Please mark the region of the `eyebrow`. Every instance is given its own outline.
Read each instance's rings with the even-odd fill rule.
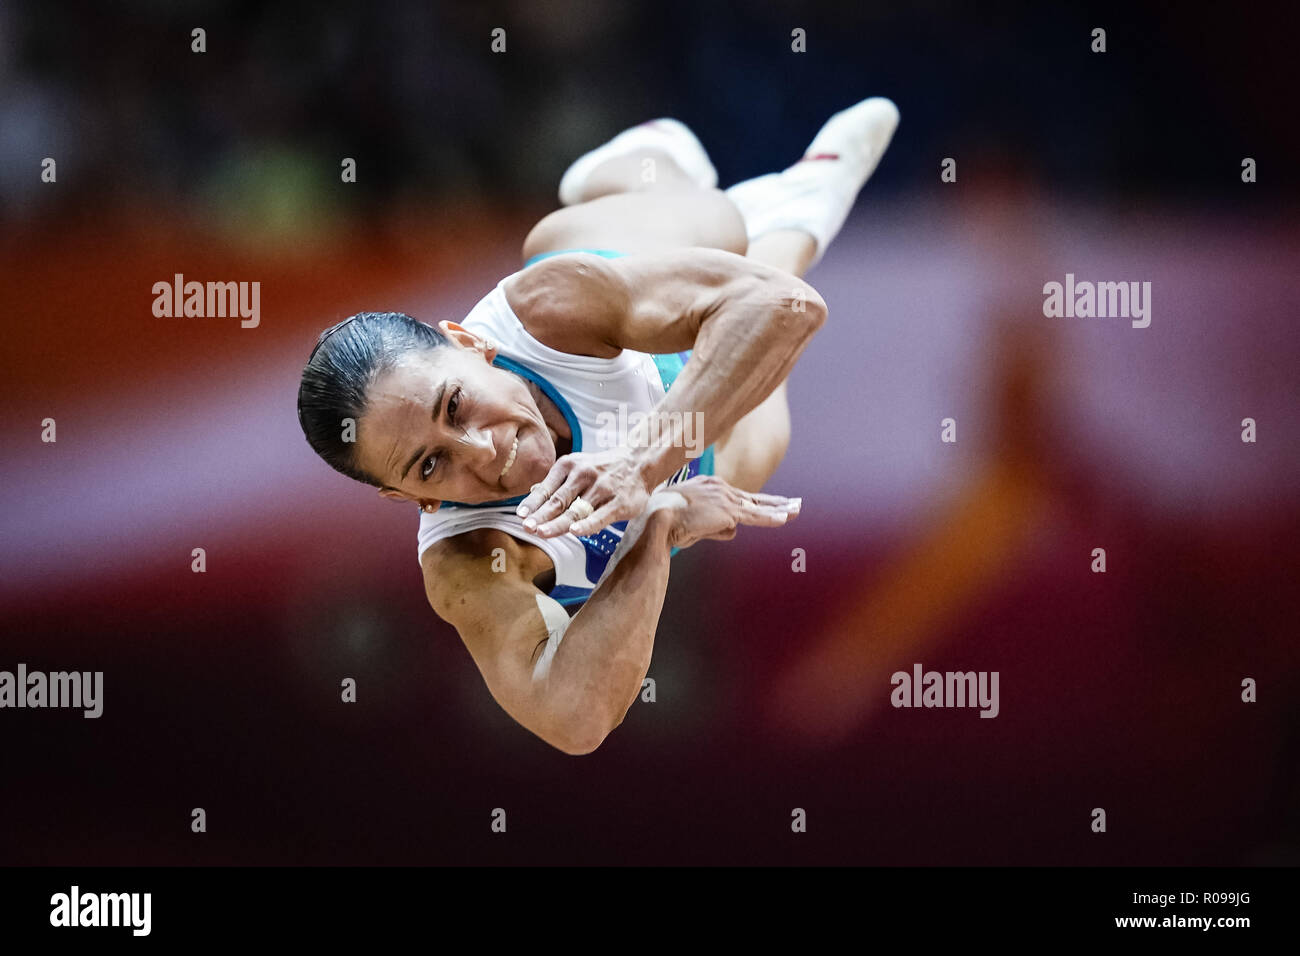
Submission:
[[[433,412],[432,417],[435,422],[440,417],[444,397],[446,390],[446,383],[444,382],[438,388],[433,404]],[[409,473],[415,462],[425,456],[426,448],[422,447],[411,457],[401,475],[400,481],[405,481]]]

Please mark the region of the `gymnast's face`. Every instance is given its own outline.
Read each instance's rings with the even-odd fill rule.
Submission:
[[[451,342],[448,346],[403,356],[394,367],[376,379],[368,391],[366,408],[357,424],[357,461],[363,469],[382,483],[381,495],[399,500],[436,504],[445,500],[474,504],[522,495],[544,478],[556,459],[556,438],[525,380],[490,363],[496,350],[455,323],[443,322],[438,325]]]

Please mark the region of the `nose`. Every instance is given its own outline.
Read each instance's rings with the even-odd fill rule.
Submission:
[[[468,459],[478,464],[491,463],[497,456],[492,435],[489,430],[469,425],[465,430],[461,439]]]

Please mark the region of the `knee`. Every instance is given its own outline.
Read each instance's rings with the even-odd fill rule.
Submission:
[[[743,256],[747,254],[749,245],[746,227],[743,217],[733,202],[720,189],[708,190],[709,215],[703,220],[708,223],[705,236],[697,244],[705,247],[716,248]]]

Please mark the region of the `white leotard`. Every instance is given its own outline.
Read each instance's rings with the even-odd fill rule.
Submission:
[[[573,434],[572,452],[617,445],[616,420],[622,402],[627,416],[651,411],[659,404],[690,352],[654,356],[626,348],[615,358],[574,355],[553,349],[536,340],[524,327],[508,303],[503,288],[508,276],[477,304],[459,324],[492,342],[499,349],[494,364],[537,383],[565,414]],[[619,522],[590,537],[570,534],[545,539],[526,531],[514,508],[522,497],[475,506],[445,502],[434,514],[421,513],[418,534],[418,557],[439,540],[478,528],[494,528],[542,549],[550,558],[555,568],[555,585],[549,595],[565,605],[581,604],[590,594],[621,539],[627,522]],[[712,473],[712,448],[693,460],[664,484],[672,484],[700,473]]]

